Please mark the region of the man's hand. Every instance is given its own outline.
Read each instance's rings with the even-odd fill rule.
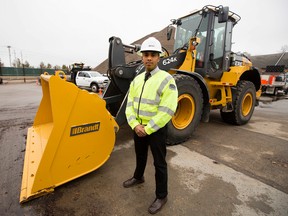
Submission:
[[[144,129],[144,126],[139,124],[140,125],[137,125],[134,129],[135,133],[140,137],[143,137],[147,135],[147,134]]]

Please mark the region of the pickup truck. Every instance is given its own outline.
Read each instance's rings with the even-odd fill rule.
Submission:
[[[79,71],[77,74],[75,81],[76,81],[76,84],[79,88],[88,89],[95,93],[97,93],[101,87],[102,90],[107,85],[109,81],[108,77],[103,76],[101,73],[94,71]]]

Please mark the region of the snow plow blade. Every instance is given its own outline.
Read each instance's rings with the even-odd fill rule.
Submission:
[[[117,132],[119,128],[112,115],[106,109],[106,102],[96,94],[81,90],[75,85],[64,80],[57,76],[41,75],[42,90],[43,96],[34,121],[33,126],[28,129],[27,139],[20,196],[20,203],[24,202],[51,192],[58,186],[91,172],[97,169],[107,161],[114,147]]]

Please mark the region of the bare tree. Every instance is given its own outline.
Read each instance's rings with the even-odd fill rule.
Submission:
[[[67,70],[68,69],[66,65],[63,64],[62,66],[62,70]]]
[[[46,66],[44,62],[41,62],[40,64],[40,68],[44,68],[42,69],[46,68]]]
[[[53,68],[52,67],[52,66],[49,62],[47,65],[48,70],[49,69]]]
[[[25,69],[26,68],[30,68],[30,65],[28,61],[25,61],[24,64]]]
[[[12,66],[18,68],[22,67],[22,66],[21,62],[19,58],[17,58],[13,61]]]
[[[281,50],[282,52],[286,52],[288,49],[288,45],[285,45],[281,47]]]

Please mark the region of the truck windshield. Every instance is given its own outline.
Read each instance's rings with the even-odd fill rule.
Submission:
[[[104,75],[102,75],[98,72],[91,72],[91,76],[94,77],[102,77]]]
[[[194,36],[201,21],[202,16],[198,13],[197,13],[190,16],[182,18],[181,20],[181,24],[178,25],[176,31],[174,49],[174,51],[184,46],[189,40],[192,36]],[[201,40],[200,43],[204,44],[205,40],[202,39],[206,39],[207,31],[208,17],[207,17],[203,19],[201,24],[197,33],[197,37],[200,37]]]

